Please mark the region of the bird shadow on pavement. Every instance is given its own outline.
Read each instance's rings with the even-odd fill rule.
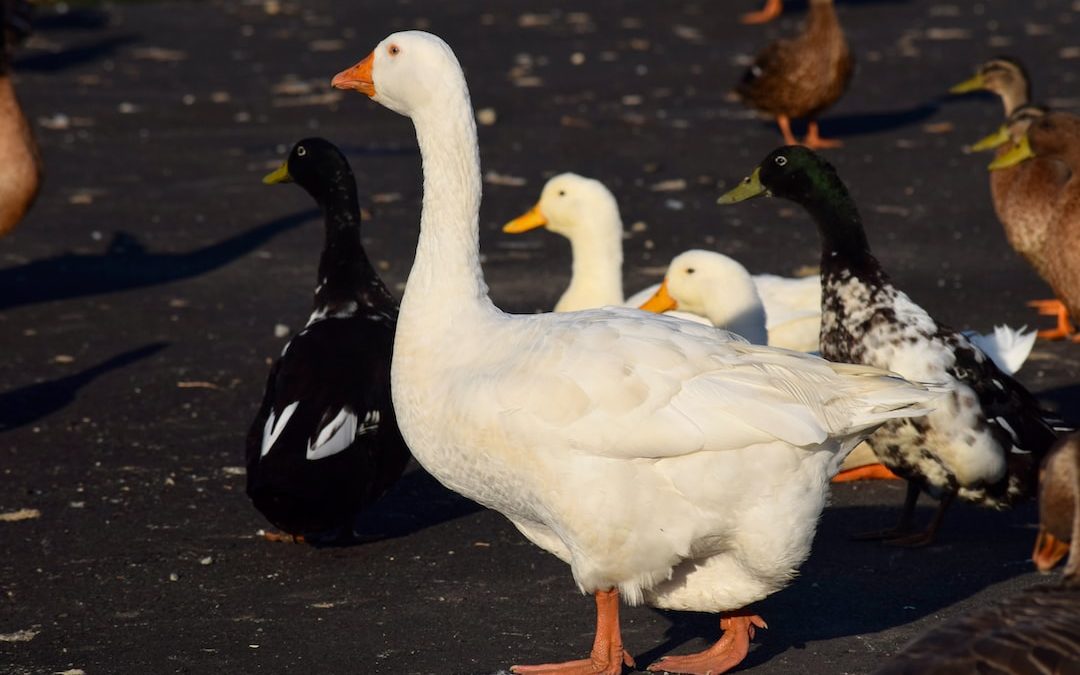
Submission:
[[[158,342],[122,353],[81,371],[61,378],[24,386],[0,394],[0,434],[35,422],[65,407],[73,401],[82,387],[105,373],[122,368],[153,355],[166,347],[167,343]]]
[[[1033,501],[1003,513],[962,504],[951,509],[934,545],[919,549],[904,549],[877,542],[851,541],[850,534],[894,525],[900,507],[853,506],[825,509],[810,557],[791,586],[749,607],[763,617],[770,627],[759,632],[741,669],[759,665],[791,648],[802,649],[807,643],[854,635],[871,634],[910,623],[955,604],[1001,581],[1033,571],[1028,559],[1035,536],[1035,509]],[[645,665],[667,654],[693,651],[702,647],[686,646],[687,642],[703,640],[710,644],[719,637],[719,621],[716,614],[663,612],[671,622],[664,642],[636,658]],[[916,523],[926,524],[934,508],[924,506],[916,511]]]
[[[80,254],[68,253],[0,270],[0,288],[12,289],[0,298],[0,311],[29,304],[115,292],[163,284],[194,277],[207,273],[238,259],[279,234],[297,227],[318,215],[318,211],[311,209],[280,218],[207,246],[184,253],[156,253],[148,251],[133,235],[123,231],[117,232],[105,251],[99,254]]]
[[[1039,392],[1035,395],[1043,404],[1057,414],[1070,426],[1080,428],[1080,384],[1074,384]]]
[[[826,117],[820,120],[821,133],[824,137],[843,139],[849,137],[886,132],[924,122],[934,115],[940,109],[940,104],[937,100],[898,110],[853,113]],[[796,131],[797,135],[802,132]]]

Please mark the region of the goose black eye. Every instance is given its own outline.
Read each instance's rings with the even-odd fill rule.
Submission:
[[[306,155],[307,154],[306,150],[303,146],[299,146],[296,151],[298,156],[302,157]]]
[[[692,274],[695,272],[695,268],[694,268],[690,267],[692,268],[687,268],[686,271],[687,274]]]
[[[775,163],[779,166],[784,166],[786,165],[788,160],[783,156],[777,156],[775,159]]]
[[[388,52],[391,56],[395,56],[399,54],[401,50],[399,46],[395,44],[391,44],[388,48]]]
[[[558,196],[563,197],[561,196],[565,196],[566,193],[565,190],[561,190],[558,192]]]

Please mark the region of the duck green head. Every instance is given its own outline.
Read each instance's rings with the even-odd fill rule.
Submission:
[[[355,192],[355,181],[350,165],[342,152],[332,143],[322,138],[314,137],[301,140],[293,146],[287,159],[279,168],[263,177],[263,184],[296,183],[302,187],[318,201],[329,199],[333,194]]]
[[[806,205],[810,202],[840,200],[848,200],[847,191],[832,165],[819,155],[803,146],[782,146],[769,154],[749,176],[745,178],[735,188],[718,198],[718,204],[732,204],[763,195],[781,197]]]

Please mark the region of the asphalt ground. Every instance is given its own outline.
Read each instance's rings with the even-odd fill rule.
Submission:
[[[673,255],[692,246],[721,250],[758,272],[793,273],[818,262],[817,233],[803,212],[775,199],[721,210],[714,199],[780,142],[774,126],[725,98],[750,57],[770,39],[794,31],[807,4],[792,0],[779,23],[747,28],[734,20],[759,0],[648,2],[255,2],[250,0],[40,8],[36,33],[16,60],[20,95],[42,145],[48,177],[32,214],[0,248],[0,514],[32,509],[24,519],[0,522],[0,673],[185,673],[494,673],[512,664],[579,658],[592,644],[593,600],[579,594],[565,565],[525,541],[505,519],[445,490],[415,466],[360,526],[373,540],[347,549],[268,544],[255,535],[265,523],[243,495],[243,438],[261,395],[269,361],[307,317],[323,230],[312,203],[299,188],[260,185],[294,140],[319,134],[342,146],[353,162],[366,211],[365,244],[391,287],[400,291],[410,265],[419,216],[420,166],[410,122],[355,95],[332,92],[327,81],[393,30],[416,27],[437,32],[453,46],[467,71],[474,104],[496,114],[479,132],[486,182],[481,217],[485,272],[497,305],[525,313],[552,306],[569,277],[566,241],[543,232],[509,238],[498,227],[533,203],[546,176],[568,170],[603,179],[618,195],[627,229],[625,275],[629,291],[655,281]],[[838,10],[859,66],[849,94],[822,119],[823,134],[843,138],[847,147],[828,153],[860,204],[874,250],[900,286],[940,320],[959,328],[1048,324],[1023,304],[1050,291],[1007,244],[989,202],[986,157],[965,156],[960,148],[996,128],[1002,111],[991,96],[946,97],[943,92],[988,57],[1004,52],[1024,59],[1033,75],[1037,100],[1080,110],[1080,3],[1070,0],[952,2],[838,0]],[[739,671],[759,673],[867,673],[915,635],[949,617],[1042,582],[1028,561],[1035,533],[1033,504],[1002,513],[955,505],[934,547],[913,551],[848,540],[849,533],[894,523],[904,492],[897,482],[837,486],[800,579],[756,607],[769,623]],[[715,616],[629,608],[623,611],[624,640],[642,667],[663,654],[700,649],[718,635]],[[1066,417],[1080,417],[1080,347],[1040,342],[1018,378]]]

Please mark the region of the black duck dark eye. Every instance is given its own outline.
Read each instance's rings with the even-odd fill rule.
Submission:
[[[784,166],[786,165],[788,160],[783,156],[777,156],[775,159],[775,163],[779,166]]]
[[[302,146],[297,147],[297,155],[301,157],[305,156],[307,153],[306,149]]]
[[[400,47],[395,44],[393,44],[388,47],[388,53],[392,56],[396,56],[401,52]]]

